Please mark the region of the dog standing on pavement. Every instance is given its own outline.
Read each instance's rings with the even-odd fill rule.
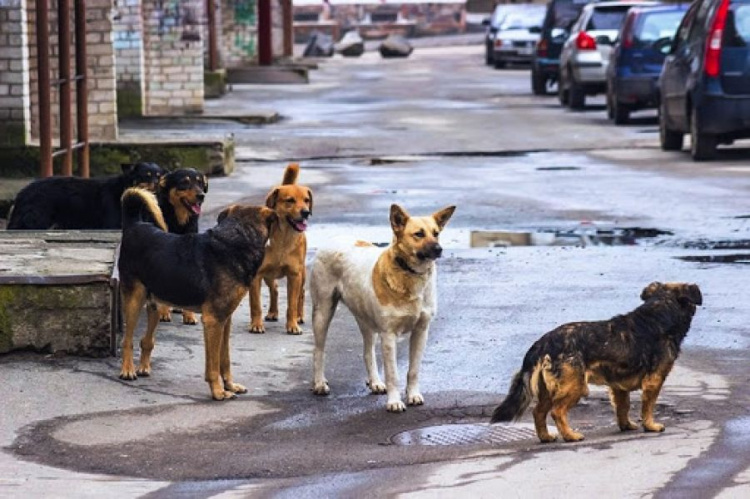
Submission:
[[[171,172],[161,177],[157,194],[158,203],[161,210],[169,232],[176,234],[197,234],[199,227],[199,217],[201,213],[202,204],[208,191],[208,181],[205,175],[192,168],[183,168]],[[164,305],[159,305],[159,321],[164,322],[172,322],[170,308]],[[194,313],[186,310],[182,312],[183,324],[197,325],[197,319]]]
[[[359,244],[345,251],[323,250],[318,252],[311,271],[311,293],[313,306],[314,358],[314,381],[313,392],[317,395],[327,395],[330,389],[324,374],[324,351],[327,333],[339,300],[343,302],[355,317],[364,341],[364,356],[370,391],[376,394],[387,393],[387,411],[400,413],[406,409],[400,394],[396,358],[396,342],[399,335],[410,333],[409,365],[407,378],[406,397],[408,405],[422,405],[424,400],[419,388],[418,376],[430,322],[437,311],[435,260],[441,256],[442,248],[439,243],[439,236],[453,214],[456,207],[450,206],[426,217],[410,217],[404,209],[394,203],[390,211],[390,220],[394,236],[392,244],[384,250],[368,245]],[[380,335],[386,384],[381,381],[375,359],[374,341]]]
[[[203,233],[181,235],[167,232],[167,227],[155,196],[141,189],[128,189],[122,197],[123,231],[118,264],[125,331],[122,346],[121,380],[133,380],[151,374],[151,355],[155,342],[155,330],[159,323],[157,302],[188,309],[202,314],[205,348],[205,377],[214,400],[226,400],[248,390],[232,380],[229,350],[231,315],[244,297],[251,282],[262,262],[270,228],[276,221],[277,215],[269,208],[241,205],[234,205],[230,213],[222,212],[216,226]],[[140,365],[136,369],[133,359],[133,336],[142,307],[147,304],[148,325],[141,343]]]
[[[121,228],[121,211],[120,198],[128,187],[139,187],[155,191],[165,171],[155,163],[142,162],[134,164],[122,164],[120,175],[96,178],[67,177],[57,176],[36,180],[24,187],[16,196],[7,226],[7,230],[100,230]]]
[[[564,441],[580,441],[585,437],[569,427],[567,413],[581,398],[588,395],[588,383],[608,386],[618,425],[622,431],[635,430],[638,426],[629,419],[630,401],[629,392],[642,389],[642,424],[645,431],[654,432],[664,431],[664,426],[654,421],[653,412],[658,395],[680,352],[681,344],[689,330],[697,306],[702,304],[702,293],[696,284],[652,282],[642,291],[641,299],[645,302],[631,312],[605,321],[572,323],[563,325],[547,333],[534,343],[525,355],[521,369],[514,377],[507,397],[493,412],[491,423],[512,421],[520,418],[533,400],[538,400],[533,412],[536,433],[542,443],[555,441],[556,437],[548,433],[546,421],[549,411]]]
[[[298,335],[302,333],[299,324],[304,323],[304,289],[306,277],[306,259],[307,245],[305,233],[308,219],[312,215],[313,205],[312,189],[296,184],[299,173],[299,165],[293,162],[285,169],[282,184],[271,190],[266,199],[266,206],[278,214],[278,223],[272,230],[262,266],[251,285],[250,292],[251,323],[249,332],[259,334],[265,333],[262,315],[261,285],[264,281],[269,288],[270,299],[269,310],[264,320],[277,321],[279,317],[278,292],[277,279],[287,277],[287,307],[286,330],[287,334]]]

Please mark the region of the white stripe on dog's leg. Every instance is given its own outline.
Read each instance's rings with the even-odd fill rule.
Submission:
[[[398,375],[396,359],[396,334],[391,332],[381,333],[382,352],[388,400],[387,401],[387,410],[390,412],[402,412],[407,409],[401,399],[398,384]]]
[[[373,394],[382,394],[386,393],[386,386],[381,380],[378,371],[375,354],[375,347],[374,343],[375,335],[372,331],[365,329],[360,326],[364,345],[364,356],[365,364],[368,376],[368,386]]]

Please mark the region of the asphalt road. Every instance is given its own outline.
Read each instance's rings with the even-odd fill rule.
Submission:
[[[292,158],[302,163],[301,181],[314,189],[314,216],[308,232],[311,259],[318,248],[352,238],[388,243],[388,206],[395,201],[414,214],[428,214],[451,203],[459,206],[442,238],[447,251],[439,265],[439,313],[431,329],[420,381],[427,403],[401,414],[386,414],[384,398],[367,394],[361,340],[352,317],[342,308],[333,323],[328,344],[329,398],[312,396],[312,335],[286,336],[282,323],[270,323],[263,337],[245,333],[249,320],[246,301],[235,314],[232,344],[234,377],[251,391],[228,403],[210,402],[203,376],[203,346],[199,326],[160,325],[152,377],[127,383],[118,379],[119,359],[90,360],[26,353],[0,356],[0,497],[378,497],[398,495],[434,497],[592,496],[739,497],[750,493],[749,390],[747,386],[748,344],[747,257],[750,226],[750,148],[741,143],[721,152],[719,161],[696,165],[686,153],[660,152],[654,112],[636,113],[633,125],[618,128],[607,122],[601,97],[583,113],[561,110],[555,97],[532,97],[527,69],[495,70],[483,66],[482,46],[416,50],[409,59],[384,61],[371,52],[360,58],[323,61],[306,86],[242,86],[208,106],[218,109],[273,108],[285,117],[279,124],[261,127],[195,119],[143,124],[122,134],[155,133],[186,137],[233,133],[237,142],[238,168],[230,178],[213,179],[201,225],[208,228],[223,205],[238,201],[260,203]],[[659,399],[656,417],[668,426],[665,434],[619,433],[605,392],[598,388],[572,412],[572,424],[588,437],[582,443],[538,445],[527,416],[517,425],[491,428],[486,425],[491,409],[500,401],[527,348],[537,337],[563,322],[604,319],[637,307],[641,289],[653,280],[698,282],[705,295],[679,360]],[[471,248],[471,231],[496,230],[582,234],[598,229],[637,228],[660,235],[619,245],[545,246]],[[408,342],[399,343],[400,379],[405,380]],[[641,406],[636,395],[631,413],[636,417]]]

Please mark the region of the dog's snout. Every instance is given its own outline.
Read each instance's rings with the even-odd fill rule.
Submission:
[[[199,202],[203,202],[205,198],[205,193],[201,192],[198,192],[197,196],[196,194],[196,197]]]
[[[435,258],[437,258],[441,257],[443,249],[442,248],[440,244],[435,244],[432,249],[432,254],[433,254]]]
[[[311,215],[311,211],[306,209],[304,209],[300,211],[301,215],[304,219],[310,218],[308,217]]]

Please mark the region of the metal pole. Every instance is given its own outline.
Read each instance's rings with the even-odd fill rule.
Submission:
[[[76,72],[77,76],[76,83],[77,127],[78,142],[83,144],[78,153],[78,160],[79,176],[86,178],[90,177],[89,156],[88,110],[87,106],[88,98],[87,84],[86,25],[85,9],[86,5],[85,0],[75,0],[75,32],[76,54]]]
[[[257,6],[258,18],[258,49],[259,65],[266,66],[272,64],[272,21],[271,4],[270,0],[258,0]]]
[[[70,0],[58,0],[58,34],[59,76],[60,80],[59,89],[59,110],[60,120],[59,125],[60,147],[63,152],[62,175],[72,176],[73,149],[71,146],[73,122],[72,123],[71,75],[70,46],[71,42],[70,31],[71,27],[70,10]]]
[[[208,54],[209,70],[213,72],[219,69],[218,31],[217,29],[216,8],[215,0],[206,0],[206,4],[208,25]]]
[[[285,57],[293,57],[293,40],[294,36],[293,31],[293,9],[292,0],[283,0],[282,3],[283,31],[283,51]]]
[[[40,177],[48,177],[53,175],[52,156],[52,137],[50,99],[51,90],[50,83],[49,32],[48,4],[46,0],[36,0],[36,30],[38,66],[37,70],[38,82],[38,112],[40,147]]]

